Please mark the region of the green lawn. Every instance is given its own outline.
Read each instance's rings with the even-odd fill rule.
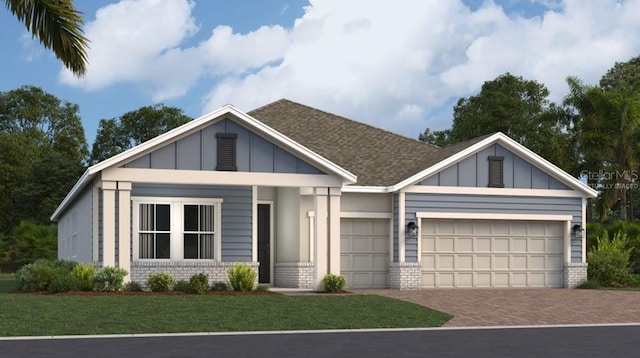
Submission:
[[[286,330],[427,327],[440,326],[450,319],[450,315],[410,303],[372,295],[319,295],[297,296],[271,295],[249,295],[243,296],[197,295],[99,296],[71,296],[16,294],[0,294],[0,336],[151,333]]]
[[[14,275],[12,274],[0,274],[0,293],[7,293],[11,291],[16,288],[17,284],[17,282]]]

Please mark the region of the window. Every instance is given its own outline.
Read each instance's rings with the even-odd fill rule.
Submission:
[[[216,134],[217,142],[217,163],[216,170],[221,171],[237,171],[236,160],[236,144],[237,134],[218,133]]]
[[[185,259],[214,259],[214,254],[213,249],[214,245],[215,227],[215,209],[214,205],[196,205],[191,204],[183,206],[184,227],[183,240],[184,249],[183,251]]]
[[[139,257],[142,259],[170,259],[171,216],[170,213],[171,206],[168,204],[140,204],[139,217]]]
[[[133,235],[134,241],[132,245],[134,259],[146,260],[151,259],[169,259],[173,260],[194,259],[221,260],[220,229],[222,199],[210,198],[172,198],[150,197],[133,197]]]
[[[504,158],[502,157],[491,156],[488,158],[489,162],[489,182],[488,186],[491,187],[504,188],[504,183],[503,179],[504,175],[503,170],[503,162]]]

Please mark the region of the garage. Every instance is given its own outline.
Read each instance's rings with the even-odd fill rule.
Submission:
[[[461,288],[520,287],[562,287],[563,259],[563,232],[564,222],[556,221],[457,220],[423,219],[421,229],[421,285],[425,288]]]
[[[341,255],[341,273],[346,279],[348,288],[387,288],[387,282],[389,255],[389,220],[385,219],[341,219],[341,245],[340,249]]]

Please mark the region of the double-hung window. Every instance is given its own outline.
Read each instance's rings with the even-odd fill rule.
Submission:
[[[184,221],[183,230],[183,251],[185,259],[214,259],[214,238],[216,233],[215,228],[215,205],[199,204],[185,204],[183,207],[183,215]]]
[[[169,259],[171,248],[170,242],[171,232],[171,206],[167,204],[139,203],[139,258],[144,259]]]
[[[144,260],[152,259],[191,260],[220,260],[221,252],[221,243],[220,232],[222,199],[133,197],[133,258]]]

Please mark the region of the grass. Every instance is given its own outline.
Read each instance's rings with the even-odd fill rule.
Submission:
[[[238,296],[196,295],[174,296],[169,295],[137,296],[72,296],[16,294],[0,294],[0,336],[161,333],[281,330],[336,329],[427,327],[440,326],[450,319],[450,315],[410,303],[373,295],[312,295],[306,296],[254,295]]]

